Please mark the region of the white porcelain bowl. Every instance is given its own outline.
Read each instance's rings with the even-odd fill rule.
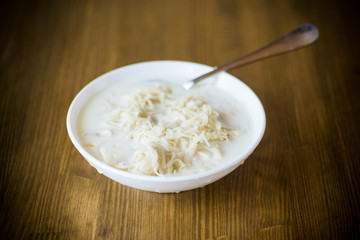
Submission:
[[[113,70],[97,78],[91,82],[80,91],[73,101],[68,111],[67,120],[67,127],[70,138],[74,145],[84,158],[100,173],[122,184],[132,187],[144,190],[164,193],[167,192],[178,192],[202,187],[215,181],[225,176],[238,167],[254,150],[259,143],[264,133],[266,121],[263,106],[258,98],[251,89],[238,79],[227,73],[221,73],[217,75],[216,85],[220,88],[224,89],[245,105],[249,114],[253,132],[252,136],[249,140],[248,149],[236,159],[226,163],[220,167],[206,172],[190,175],[166,177],[152,176],[130,173],[113,167],[97,159],[88,153],[80,143],[77,131],[77,119],[80,111],[87,101],[100,91],[120,81],[130,81],[134,79],[163,79],[167,76],[180,76],[186,79],[192,79],[213,69],[212,67],[196,63],[179,61],[152,61],[129,65]]]

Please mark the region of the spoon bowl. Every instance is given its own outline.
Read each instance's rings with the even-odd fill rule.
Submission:
[[[240,58],[234,60],[230,62],[215,68],[214,70],[207,73],[189,81],[184,83],[182,86],[187,90],[193,87],[197,83],[211,76],[220,72],[226,71],[243,66],[250,63],[254,62],[273,56],[289,52],[309,45],[316,41],[319,36],[319,32],[316,26],[309,23],[307,23],[300,26],[276,40],[261,48]]]

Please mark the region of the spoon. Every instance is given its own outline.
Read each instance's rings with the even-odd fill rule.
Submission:
[[[184,83],[182,86],[187,90],[193,87],[197,83],[211,76],[220,72],[227,71],[238,67],[276,55],[282,54],[288,52],[307,46],[316,41],[319,35],[317,27],[309,23],[307,23],[302,25],[297,28],[265,46],[257,50],[223,65],[217,67],[212,71]]]

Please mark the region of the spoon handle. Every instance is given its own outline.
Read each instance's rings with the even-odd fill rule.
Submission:
[[[219,72],[226,71],[257,61],[273,56],[277,55],[298,49],[309,45],[314,42],[318,38],[319,34],[317,27],[312,24],[307,23],[302,25],[267,45],[257,50],[223,65],[216,68],[212,71],[194,79],[184,84],[185,89],[190,89],[193,85],[202,80]]]

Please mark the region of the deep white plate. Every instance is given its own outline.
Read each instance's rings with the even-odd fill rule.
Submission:
[[[266,122],[264,109],[259,99],[251,89],[238,79],[227,73],[219,73],[216,77],[215,86],[223,89],[244,104],[248,112],[252,126],[252,136],[249,140],[248,148],[237,158],[215,169],[209,171],[191,175],[164,177],[143,175],[139,174],[131,173],[115,168],[102,161],[97,159],[90,155],[80,143],[77,133],[77,119],[80,111],[86,102],[94,96],[98,92],[122,81],[134,81],[156,79],[164,79],[172,81],[180,81],[177,79],[192,79],[212,70],[212,67],[196,63],[179,61],[151,61],[126,66],[119,68],[104,74],[91,82],[80,91],[72,102],[67,114],[67,127],[69,136],[74,145],[84,158],[100,173],[122,184],[132,187],[144,190],[158,192],[178,192],[202,187],[215,181],[225,176],[242,164],[248,156],[252,153],[259,143],[264,133]]]

